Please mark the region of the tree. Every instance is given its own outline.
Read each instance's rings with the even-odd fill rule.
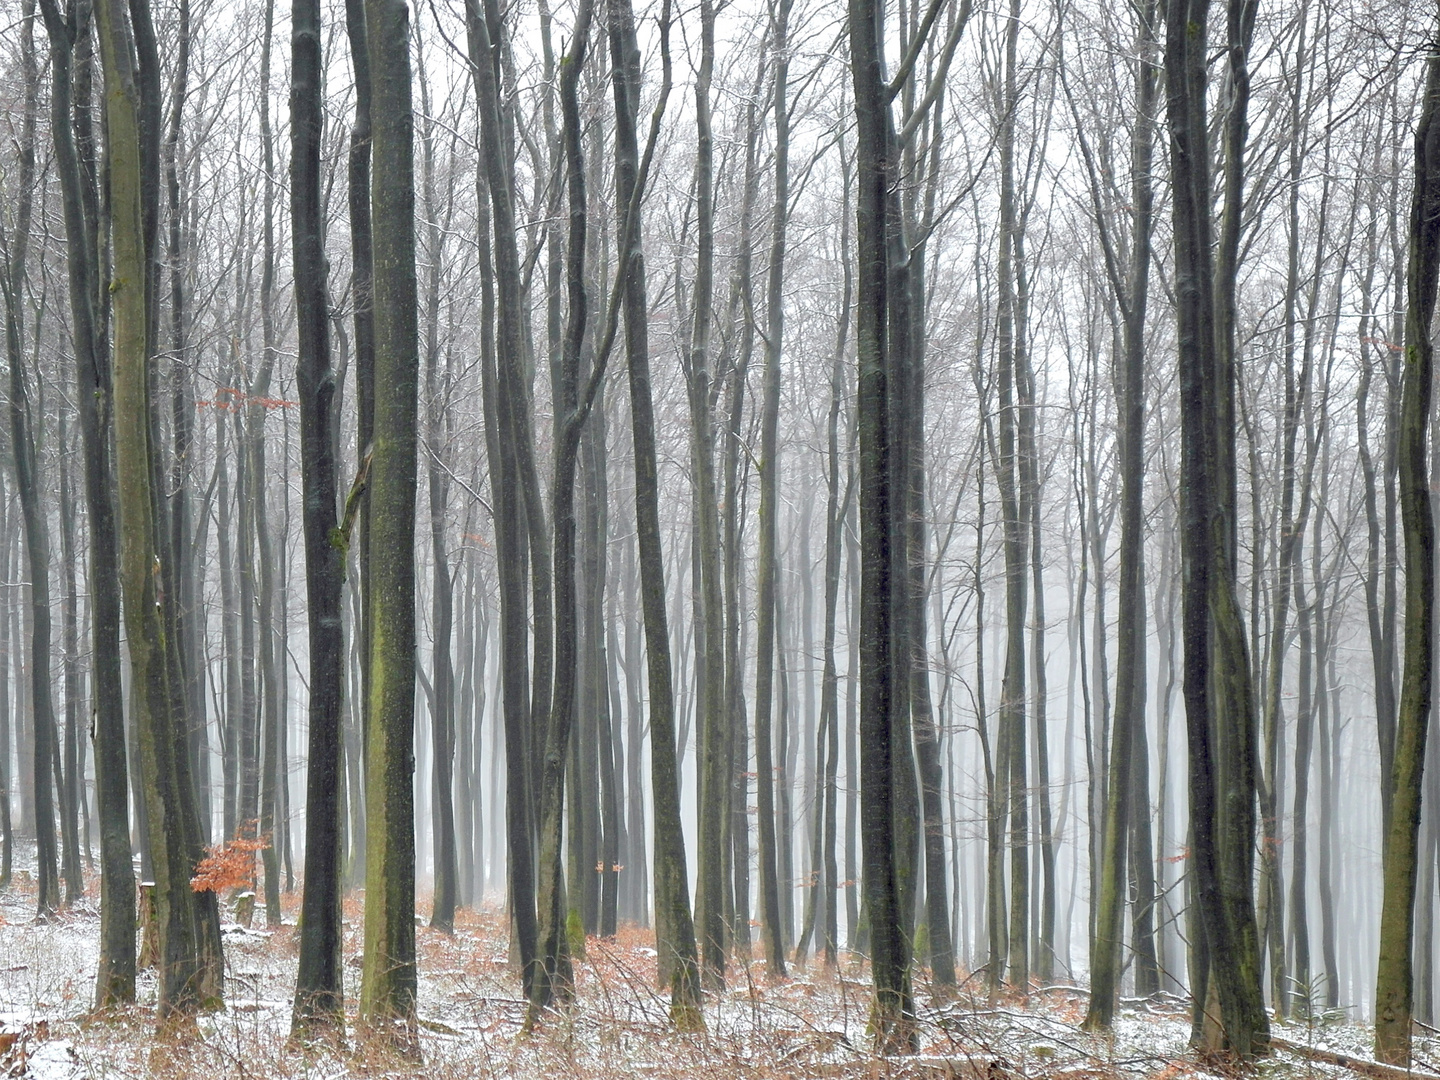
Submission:
[[[1434,525],[1430,500],[1427,450],[1433,359],[1431,332],[1440,273],[1440,90],[1440,53],[1432,43],[1427,63],[1420,117],[1415,136],[1415,177],[1408,232],[1404,355],[1398,461],[1405,571],[1403,664],[1392,771],[1381,780],[1389,789],[1391,811],[1383,852],[1383,896],[1377,976],[1375,1053],[1378,1060],[1400,1065],[1409,1065],[1413,988],[1414,905],[1418,865],[1417,852],[1425,751],[1431,702],[1434,649]]]
[[[696,132],[695,185],[697,249],[692,308],[692,331],[685,366],[691,425],[691,451],[694,475],[693,492],[700,594],[695,634],[701,759],[699,810],[700,869],[697,902],[704,977],[714,987],[723,987],[726,967],[725,886],[727,812],[729,808],[731,724],[735,721],[725,703],[726,681],[722,595],[719,506],[715,474],[711,341],[715,250],[712,117],[710,97],[714,63],[715,8],[711,0],[701,0],[701,58],[696,77]]]
[[[344,637],[341,613],[345,537],[337,528],[336,412],[333,408],[337,378],[331,361],[324,228],[321,198],[322,86],[321,14],[319,0],[294,0],[292,7],[291,169],[290,188],[298,340],[297,385],[300,408],[303,502],[309,642],[309,708],[304,893],[302,901],[300,955],[292,1028],[296,1037],[329,1030],[344,1033],[341,891],[341,730],[344,672]]]
[[[130,849],[126,751],[120,675],[120,611],[111,442],[112,410],[111,366],[99,314],[101,267],[98,244],[98,203],[90,128],[89,68],[93,55],[89,4],[70,4],[63,14],[54,0],[41,0],[41,9],[51,44],[51,129],[65,221],[71,328],[76,357],[77,401],[84,460],[91,608],[91,683],[93,687],[96,793],[101,845],[101,943],[94,1001],[103,1008],[135,999],[135,881]]]
[[[490,357],[481,357],[486,377],[486,434],[497,520],[496,547],[499,562],[502,653],[501,683],[507,764],[507,838],[511,911],[525,994],[530,995],[536,973],[537,941],[534,853],[534,795],[540,783],[534,773],[535,746],[545,746],[542,708],[548,708],[549,687],[542,696],[527,692],[527,674],[539,681],[541,662],[529,663],[523,574],[528,539],[532,561],[548,560],[544,529],[521,530],[538,498],[538,482],[531,487],[533,444],[528,399],[520,375],[524,337],[512,175],[505,140],[499,80],[500,24],[498,8],[471,0],[466,5],[467,41],[481,128],[485,190],[476,194],[485,221],[493,214],[494,284],[498,302],[498,333]],[[537,643],[551,634],[547,619],[537,614],[534,632]],[[482,236],[482,281],[491,276],[488,259],[489,237]],[[549,567],[532,581],[549,580]],[[491,312],[482,312],[482,320],[489,324]],[[532,514],[543,517],[543,509],[537,506]]]
[[[188,768],[187,739],[176,712],[165,620],[157,589],[157,535],[152,488],[155,460],[152,438],[149,377],[149,323],[146,300],[146,240],[143,210],[140,87],[135,66],[129,12],[115,0],[106,0],[98,8],[102,59],[108,104],[106,112],[113,267],[110,291],[114,315],[115,450],[121,548],[120,578],[123,589],[151,854],[155,865],[161,970],[158,1011],[162,1028],[186,1024],[215,986],[201,965],[198,915],[207,911],[189,882],[198,858],[198,820]]]
[[[651,744],[655,891],[662,979],[667,979],[671,989],[671,1021],[682,1030],[702,1027],[698,960],[689,898],[675,753],[674,699],[660,527],[655,430],[649,358],[645,262],[639,240],[642,219],[634,200],[643,176],[637,129],[641,75],[640,54],[631,0],[608,0],[608,35],[616,119],[615,148],[616,206],[627,208],[619,239],[628,250],[621,277],[634,461],[638,557],[648,677]],[[668,46],[671,15],[670,0],[663,0],[659,23],[662,65],[661,102],[668,96],[671,72]]]
[[[906,763],[896,761],[895,696],[901,675],[893,637],[893,610],[897,592],[896,510],[901,490],[895,468],[896,445],[891,386],[898,363],[891,319],[892,291],[904,288],[903,264],[896,266],[891,249],[898,153],[883,65],[884,5],[868,0],[850,0],[849,29],[857,127],[856,237],[858,258],[856,320],[858,362],[857,417],[859,456],[860,576],[860,787],[863,884],[874,988],[871,1023],[877,1046],[885,1052],[911,1049],[916,1039],[908,942],[903,929],[895,818],[897,775]]]
[[[371,213],[374,246],[375,408],[370,478],[370,709],[366,759],[367,857],[364,961],[360,1008],[361,1024],[372,1034],[405,1054],[418,1056],[414,911],[415,881],[413,758],[415,690],[415,514],[417,467],[419,361],[415,256],[415,195],[408,8],[404,0],[366,0],[366,16],[372,96],[372,156]]]
[[[779,0],[773,11],[775,146],[775,187],[767,294],[767,317],[761,429],[757,638],[755,725],[761,915],[767,963],[773,976],[785,976],[784,950],[787,924],[782,921],[777,853],[771,722],[775,655],[778,557],[776,550],[779,457],[777,440],[784,322],[783,288],[789,201],[788,19],[791,0]]]
[[[45,919],[60,906],[51,752],[57,737],[51,678],[51,645],[50,544],[40,500],[36,420],[26,384],[25,335],[27,268],[36,173],[35,153],[39,76],[34,54],[33,3],[28,0],[22,16],[21,53],[24,98],[14,223],[8,235],[0,235],[6,258],[3,286],[11,446],[24,530],[31,607],[29,660],[33,716],[33,774],[38,872],[38,917]]]
[[[1185,570],[1183,594],[1184,693],[1189,751],[1192,872],[1202,938],[1197,944],[1194,988],[1197,1036],[1205,1050],[1250,1058],[1265,1051],[1270,1033],[1260,987],[1259,945],[1253,898],[1256,772],[1254,703],[1244,628],[1235,591],[1234,318],[1248,78],[1246,57],[1255,9],[1245,0],[1228,0],[1226,40],[1231,94],[1224,126],[1224,205],[1219,241],[1213,256],[1205,56],[1209,0],[1170,4],[1166,14],[1165,74],[1171,149],[1176,304],[1182,436],[1181,549]]]
[[[576,590],[576,538],[575,485],[581,436],[603,373],[604,358],[600,358],[582,398],[581,359],[588,319],[588,298],[585,285],[587,206],[578,85],[586,54],[594,8],[593,0],[584,0],[577,9],[570,47],[561,64],[560,83],[569,225],[566,253],[566,274],[569,311],[562,346],[556,406],[559,437],[552,502],[556,634],[554,680],[540,797],[540,851],[538,903],[540,961],[531,984],[527,1025],[534,1025],[555,995],[570,995],[572,978],[566,944],[567,916],[561,847],[566,772],[576,708],[579,630]]]
[[[1154,62],[1156,4],[1151,0],[1139,11],[1135,117],[1131,153],[1132,204],[1134,211],[1127,266],[1121,266],[1102,207],[1099,179],[1087,145],[1083,143],[1107,271],[1124,321],[1124,350],[1116,380],[1121,418],[1121,539],[1119,595],[1119,642],[1101,860],[1100,892],[1092,944],[1090,1006],[1084,1023],[1091,1031],[1109,1027],[1117,1007],[1122,960],[1122,915],[1127,888],[1126,859],[1133,827],[1130,818],[1133,812],[1142,828],[1150,792],[1133,781],[1144,749],[1145,700],[1144,541],[1145,399],[1145,337],[1154,200],[1152,172],[1157,73]],[[1144,873],[1136,856],[1135,873]]]

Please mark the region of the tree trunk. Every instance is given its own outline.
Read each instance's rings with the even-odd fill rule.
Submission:
[[[104,0],[98,9],[107,100],[106,117],[114,270],[110,291],[114,314],[115,436],[121,542],[121,566],[138,735],[156,881],[161,969],[157,1008],[162,1027],[188,1024],[202,997],[197,907],[189,881],[197,858],[198,822],[189,781],[185,733],[177,728],[165,622],[156,592],[157,527],[152,489],[155,461],[150,427],[149,324],[146,307],[146,240],[142,198],[141,104],[128,11],[115,0]]]
[[[773,977],[785,976],[784,949],[785,928],[782,921],[772,747],[775,654],[777,649],[777,557],[776,547],[778,487],[778,418],[781,383],[780,366],[784,323],[783,282],[786,228],[789,209],[788,178],[789,108],[787,101],[788,62],[786,36],[790,3],[782,0],[774,10],[772,31],[775,54],[775,192],[767,299],[767,325],[759,463],[760,485],[757,620],[758,651],[756,664],[755,725],[761,923],[767,964]]]
[[[588,317],[588,299],[585,288],[586,194],[578,86],[588,44],[594,2],[587,0],[579,6],[570,49],[565,59],[560,85],[569,215],[566,273],[569,308],[556,387],[557,443],[552,508],[555,597],[555,680],[550,702],[540,800],[540,854],[537,902],[539,921],[539,962],[532,982],[526,1027],[533,1027],[554,997],[568,998],[573,991],[571,965],[567,944],[567,910],[561,846],[566,774],[576,707],[579,641],[576,544],[575,483],[583,427],[594,399],[593,392],[581,399],[581,364]],[[580,889],[580,881],[571,881],[571,888]]]
[[[507,764],[507,819],[511,908],[525,993],[530,996],[536,975],[537,949],[533,813],[534,789],[539,787],[532,763],[545,745],[542,700],[530,700],[526,683],[532,667],[527,656],[527,622],[523,581],[526,535],[520,529],[525,508],[539,496],[526,488],[522,457],[531,440],[528,409],[520,374],[524,334],[521,325],[520,275],[510,175],[504,145],[497,66],[497,29],[474,0],[467,4],[467,32],[472,73],[480,113],[489,211],[494,213],[494,283],[498,292],[499,333],[493,361],[482,365],[489,374],[485,415],[498,421],[487,425],[487,445],[492,452],[492,490],[496,492],[497,545],[500,578],[503,702]],[[482,279],[488,274],[489,237],[482,237]],[[536,645],[551,632],[536,616]],[[537,561],[548,557],[542,547],[530,552]],[[538,686],[539,656],[533,670]]]
[[[894,1052],[912,1049],[916,1038],[902,878],[905,870],[897,819],[903,803],[901,771],[911,764],[897,753],[897,697],[909,668],[896,653],[894,608],[902,559],[897,543],[902,474],[896,475],[898,453],[893,382],[904,356],[895,356],[895,334],[909,328],[889,326],[895,300],[889,293],[904,285],[903,268],[893,265],[891,245],[898,152],[884,74],[883,6],[866,0],[850,0],[849,30],[857,128],[857,349],[859,360],[857,399],[861,578],[860,583],[860,786],[863,883],[874,989],[871,1024],[877,1047]]]
[[[1150,876],[1148,758],[1144,729],[1146,696],[1146,650],[1144,594],[1145,336],[1153,214],[1152,168],[1157,75],[1153,56],[1156,4],[1148,0],[1140,14],[1136,87],[1137,117],[1132,145],[1132,200],[1135,210],[1128,274],[1123,291],[1117,270],[1112,280],[1124,318],[1124,363],[1115,380],[1119,389],[1121,513],[1118,649],[1114,717],[1102,844],[1100,885],[1091,960],[1091,998],[1085,1023],[1088,1030],[1108,1029],[1115,1015],[1122,969],[1122,915],[1128,888],[1125,859],[1134,833],[1145,831],[1144,868],[1137,852],[1132,874]],[[1154,972],[1153,940],[1148,958],[1151,977]],[[1143,991],[1148,995],[1159,988],[1147,981]],[[1137,961],[1137,993],[1140,989],[1141,969]],[[1153,903],[1153,881],[1146,907]]]
[[[371,204],[374,247],[375,409],[370,481],[370,716],[366,758],[367,858],[364,959],[359,1022],[372,1033],[410,1056],[419,1054],[416,1002],[413,746],[415,699],[415,585],[414,532],[417,473],[418,344],[414,225],[415,195],[408,8],[403,0],[366,0],[366,14],[373,111]]]
[[[726,961],[725,843],[731,781],[729,765],[732,715],[727,707],[718,494],[716,489],[712,405],[714,397],[711,346],[715,235],[710,91],[715,49],[715,12],[712,0],[701,0],[701,57],[696,79],[696,122],[695,193],[698,246],[695,268],[691,336],[686,363],[691,432],[699,587],[697,641],[704,644],[697,652],[700,752],[698,926],[704,982],[714,989],[724,988]]]
[[[297,381],[300,415],[309,667],[309,689],[304,888],[300,925],[300,953],[291,1034],[302,1039],[314,1034],[343,1035],[342,809],[343,771],[341,732],[344,691],[344,635],[342,612],[345,537],[336,535],[338,512],[336,374],[331,359],[321,183],[322,99],[322,20],[319,0],[292,0],[292,51],[290,203],[298,344]]]
[[[635,475],[635,496],[641,601],[648,665],[652,776],[655,902],[660,929],[661,971],[668,973],[672,992],[671,1019],[681,1030],[701,1027],[698,963],[688,892],[675,749],[674,704],[660,528],[657,460],[649,358],[645,263],[640,245],[641,221],[637,208],[621,241],[633,245],[622,282]],[[639,106],[641,62],[631,0],[608,0],[608,30],[616,119],[616,206],[630,208],[639,179],[640,161],[636,125]],[[665,0],[659,25],[665,45],[662,94],[669,89],[668,35],[672,10]]]
[[[1396,1065],[1409,1065],[1413,997],[1413,929],[1423,768],[1430,707],[1434,638],[1434,525],[1431,511],[1427,451],[1432,372],[1431,327],[1440,272],[1440,66],[1440,56],[1432,50],[1427,65],[1422,108],[1415,138],[1415,182],[1410,219],[1406,281],[1405,348],[1398,450],[1399,491],[1404,539],[1405,599],[1403,667],[1391,773],[1382,774],[1382,785],[1389,788],[1391,813],[1382,856],[1383,886],[1376,993],[1376,1059]]]
[[[442,211],[435,189],[434,130],[425,69],[417,47],[418,75],[422,96],[422,187],[426,240],[424,367],[426,469],[432,563],[431,618],[433,672],[429,699],[432,723],[432,835],[434,851],[434,886],[431,927],[452,933],[459,899],[459,869],[456,840],[455,799],[456,702],[454,660],[452,656],[454,575],[451,569],[446,538],[450,467],[447,442],[451,382],[448,355],[444,373],[440,371],[439,321],[441,298],[441,269],[445,256],[442,239],[453,218],[453,197]]]
[[[126,755],[119,642],[120,610],[111,449],[111,368],[97,310],[102,274],[94,214],[86,211],[99,200],[91,185],[93,145],[76,139],[76,132],[89,133],[91,43],[88,3],[73,5],[62,15],[54,0],[42,0],[41,9],[51,41],[51,128],[65,220],[73,344],[76,353],[77,403],[84,452],[85,492],[89,537],[88,583],[91,599],[91,677],[93,682],[96,791],[101,843],[101,937],[95,1001],[101,1009],[135,999],[135,883],[130,847]],[[9,849],[9,784],[5,781],[0,813],[4,816],[7,872]]]
[[[1212,255],[1211,189],[1207,139],[1205,42],[1209,0],[1186,0],[1168,8],[1165,61],[1172,162],[1182,442],[1181,538],[1185,581],[1183,625],[1191,803],[1192,861],[1200,920],[1195,991],[1197,1005],[1213,997],[1220,1011],[1202,1009],[1199,1034],[1206,1049],[1246,1058],[1265,1052],[1268,1037],[1253,898],[1255,716],[1245,632],[1235,592],[1235,515],[1233,323],[1247,85],[1245,63],[1254,10],[1243,0],[1230,0],[1226,32],[1232,84],[1225,134],[1225,208],[1217,261]]]
[[[34,820],[37,850],[38,916],[43,920],[60,906],[61,897],[57,866],[52,758],[56,729],[51,680],[51,622],[48,530],[40,500],[37,423],[27,391],[24,334],[27,280],[27,262],[35,182],[35,153],[39,74],[34,55],[33,1],[26,0],[21,31],[21,53],[23,101],[14,224],[6,242],[8,257],[4,280],[6,358],[9,369],[9,400],[11,451],[22,516],[29,581],[30,631],[28,662],[31,679]]]

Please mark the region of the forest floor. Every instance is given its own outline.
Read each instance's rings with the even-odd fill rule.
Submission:
[[[919,988],[922,1049],[914,1059],[878,1058],[869,1051],[865,1027],[869,992],[868,971],[858,962],[843,961],[839,973],[812,967],[770,984],[760,962],[732,972],[729,991],[706,1001],[706,1034],[678,1036],[666,1023],[668,1000],[656,991],[653,935],[629,928],[612,941],[589,940],[577,972],[577,1001],[534,1036],[519,1035],[525,1007],[508,958],[503,914],[462,911],[453,936],[433,931],[417,919],[422,1065],[416,1066],[368,1056],[361,1050],[300,1050],[287,1043],[298,943],[296,896],[286,896],[284,924],[272,930],[225,924],[227,1009],[201,1018],[200,1038],[157,1044],[154,1038],[154,973],[141,973],[139,1006],[99,1020],[88,1017],[98,950],[98,880],[85,901],[48,923],[35,923],[31,876],[24,871],[0,900],[0,1075],[55,1080],[150,1077],[301,1078],[323,1080],[350,1076],[526,1078],[688,1078],[857,1077],[975,1077],[981,1080],[1090,1080],[1153,1077],[1175,1080],[1208,1075],[1187,1050],[1188,1020],[1184,1002],[1128,1003],[1110,1039],[1082,1034],[1083,991],[1058,987],[996,1002],[964,992],[949,1004],[937,1005],[923,983]],[[1334,1022],[1277,1027],[1276,1033],[1292,1042],[1365,1059],[1371,1034],[1363,1026]],[[358,998],[362,908],[358,894],[345,905],[347,1003]],[[1260,1065],[1258,1076],[1318,1078],[1356,1074],[1282,1052]],[[1428,1069],[1440,1056],[1440,1039],[1417,1046],[1417,1065]]]

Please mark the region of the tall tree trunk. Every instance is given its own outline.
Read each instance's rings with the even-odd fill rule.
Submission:
[[[755,725],[761,922],[767,964],[773,977],[785,976],[784,946],[785,926],[782,921],[772,747],[777,608],[778,415],[781,384],[780,366],[784,325],[783,282],[786,235],[789,211],[788,178],[789,125],[787,31],[790,2],[783,0],[774,8],[772,30],[775,63],[775,190],[767,300],[767,323],[759,463],[760,485],[757,620],[758,651],[756,664]]]
[[[899,448],[893,410],[897,372],[905,357],[895,353],[909,327],[890,325],[897,299],[890,294],[905,287],[904,267],[895,263],[892,241],[899,211],[894,196],[899,161],[883,58],[883,7],[868,0],[850,0],[849,29],[857,127],[857,311],[860,556],[860,753],[865,763],[860,771],[864,893],[874,988],[871,1028],[881,1050],[909,1050],[916,1038],[903,882],[905,853],[901,852],[904,770],[912,766],[907,755],[897,754],[897,696],[901,702],[908,668],[896,654],[894,598],[903,594],[902,558],[897,543],[903,473],[897,474]]]
[[[691,431],[700,605],[696,639],[704,644],[696,654],[700,727],[699,872],[697,904],[703,978],[714,989],[724,986],[726,961],[725,841],[731,782],[729,765],[732,715],[727,707],[720,546],[719,501],[715,480],[711,338],[714,272],[714,206],[710,92],[715,50],[715,9],[711,0],[701,0],[701,59],[696,78],[696,124],[695,191],[698,246],[695,269],[691,336],[686,364]]]
[[[540,798],[540,859],[538,871],[539,962],[531,985],[527,1027],[533,1027],[555,996],[568,997],[573,991],[571,965],[567,947],[567,911],[561,849],[566,774],[576,707],[579,642],[576,543],[575,484],[582,431],[600,381],[592,375],[593,389],[582,398],[581,365],[588,318],[588,299],[585,286],[587,210],[578,85],[588,45],[594,2],[586,0],[579,6],[569,52],[565,58],[560,89],[569,214],[566,273],[569,310],[556,385],[557,443],[552,507],[555,597],[555,681],[550,700]]]
[[[344,539],[334,535],[338,522],[336,375],[331,358],[321,177],[322,105],[322,20],[319,0],[292,0],[290,204],[298,345],[296,376],[300,415],[309,667],[309,688],[304,889],[300,925],[300,955],[291,1031],[299,1039],[315,1034],[343,1034],[344,1021],[342,949],[342,714],[344,694],[344,631],[342,619]]]
[[[1017,378],[1017,352],[1024,348],[1015,284],[1019,226],[1014,176],[1015,130],[1018,101],[1017,46],[1019,23],[1019,0],[1012,0],[1004,47],[1006,57],[1000,133],[1001,204],[1000,217],[998,364],[999,452],[997,477],[1002,507],[1006,584],[1006,646],[999,721],[1008,772],[1010,815],[1010,898],[1008,981],[1024,992],[1029,980],[1028,933],[1029,886],[1025,632],[1027,604],[1027,547],[1025,539],[1030,519],[1021,488],[1015,393]]]
[[[366,768],[367,856],[364,962],[360,1006],[360,1024],[405,1053],[419,1056],[416,1010],[414,792],[412,779],[415,697],[415,508],[417,475],[418,343],[414,224],[415,196],[408,9],[404,0],[366,0],[366,13],[373,111],[371,204],[374,247],[375,409],[370,481],[370,711]]]
[[[454,578],[447,549],[447,522],[450,468],[447,457],[450,376],[448,356],[444,373],[440,371],[439,321],[441,298],[441,268],[444,260],[443,237],[451,222],[454,199],[442,211],[435,188],[434,129],[425,68],[417,47],[424,120],[421,136],[422,191],[426,236],[425,326],[423,330],[426,468],[432,562],[432,675],[429,699],[432,722],[432,834],[434,849],[434,886],[431,927],[448,933],[453,931],[459,888],[459,870],[456,839],[455,802],[456,699],[454,663],[452,655]]]
[[[761,114],[756,105],[757,91],[747,103],[744,178],[740,209],[739,244],[731,286],[730,308],[741,308],[738,354],[729,366],[725,437],[724,536],[725,644],[726,706],[731,737],[730,852],[732,899],[731,941],[737,957],[747,964],[751,954],[750,917],[750,839],[749,808],[750,754],[745,695],[745,660],[741,633],[746,623],[741,604],[744,553],[742,505],[748,490],[748,455],[742,462],[743,426],[748,374],[754,348],[755,328],[753,294],[753,221],[758,192],[757,145]],[[757,71],[756,88],[764,74]]]
[[[527,486],[523,458],[532,445],[528,407],[521,375],[524,340],[514,205],[503,132],[498,69],[498,27],[475,0],[467,4],[467,33],[472,73],[480,114],[489,212],[493,213],[494,281],[498,296],[498,333],[493,363],[483,365],[490,374],[486,415],[498,421],[487,425],[487,444],[492,451],[492,489],[496,487],[497,549],[501,579],[502,690],[507,756],[507,819],[511,910],[526,996],[530,995],[537,972],[537,940],[533,814],[534,789],[539,787],[534,764],[545,744],[543,701],[538,694],[531,700],[526,683],[533,670],[527,655],[527,622],[523,580],[526,538],[534,542],[533,532],[521,533],[522,515],[539,495]],[[551,628],[536,615],[536,648]],[[488,271],[488,238],[482,238],[482,279]],[[536,561],[549,558],[543,546],[530,552]],[[541,667],[538,654],[533,672],[538,687]]]
[[[681,1029],[702,1026],[697,951],[688,895],[675,748],[674,705],[660,529],[657,460],[648,343],[648,315],[640,213],[629,213],[640,178],[639,144],[636,128],[639,104],[641,64],[631,0],[609,0],[607,21],[616,117],[616,206],[627,208],[621,242],[631,246],[622,282],[635,475],[635,497],[641,600],[649,681],[656,920],[664,934],[660,941],[662,978],[668,976],[672,990],[671,1019]],[[665,0],[660,18],[663,69],[662,100],[670,85],[668,38],[671,20],[670,0]]]
[[[20,46],[22,74],[22,128],[18,149],[14,219],[9,235],[2,238],[6,254],[4,285],[6,358],[9,370],[9,402],[11,450],[22,517],[29,584],[29,655],[33,735],[33,776],[39,918],[44,919],[60,906],[52,763],[56,729],[51,680],[51,611],[49,561],[49,533],[40,499],[37,422],[27,389],[24,333],[28,254],[36,173],[35,154],[39,72],[35,61],[33,0],[27,0],[23,8]]]
[[[1111,271],[1124,321],[1123,367],[1118,374],[1120,426],[1121,520],[1118,647],[1114,716],[1102,845],[1100,888],[1092,948],[1090,1007],[1084,1023],[1089,1030],[1108,1028],[1115,1017],[1122,968],[1122,917],[1127,891],[1126,854],[1137,828],[1149,835],[1148,750],[1145,743],[1146,649],[1144,597],[1145,341],[1154,199],[1151,179],[1157,76],[1154,60],[1156,3],[1147,0],[1139,16],[1136,82],[1137,116],[1132,144],[1132,203],[1135,209],[1127,281],[1122,289],[1117,267]],[[1147,841],[1143,870],[1138,856],[1132,874],[1151,875]],[[1098,189],[1096,210],[1101,230],[1108,229],[1100,215]],[[1142,789],[1137,781],[1140,775],[1148,778]],[[1142,973],[1137,965],[1137,991]],[[1159,987],[1145,986],[1147,995]],[[1139,818],[1132,827],[1131,811]],[[1150,959],[1153,974],[1153,941]]]
[[[353,303],[356,393],[356,461],[365,463],[372,450],[374,415],[375,320],[373,297],[373,236],[371,198],[372,87],[365,0],[346,0],[346,27],[355,88],[355,113],[350,132],[347,167],[347,192],[351,247],[351,288]],[[370,615],[373,593],[370,580],[370,499],[367,492],[360,503],[355,526],[358,533],[357,588],[360,609],[354,632],[358,642],[359,671],[358,724],[361,747],[368,742],[370,709]],[[361,834],[351,838],[350,878],[356,882],[365,881],[367,845],[363,812],[365,783],[350,783],[349,788]],[[354,757],[362,772],[366,758],[363,751]]]
[[[89,546],[88,582],[91,600],[91,676],[93,684],[96,792],[101,844],[101,935],[95,1002],[103,1008],[135,999],[135,880],[130,848],[126,755],[119,641],[120,611],[111,448],[111,368],[100,320],[101,266],[93,184],[93,144],[88,141],[92,50],[89,3],[72,4],[63,15],[54,0],[42,0],[41,9],[51,41],[51,130],[65,218],[72,340],[76,355],[78,411],[83,445]],[[9,847],[9,785],[5,782],[0,811],[4,815],[6,854]]]
[[[1392,771],[1381,780],[1389,788],[1391,813],[1382,856],[1383,886],[1376,993],[1376,1059],[1398,1065],[1409,1065],[1413,991],[1413,930],[1423,769],[1430,707],[1434,638],[1434,524],[1431,511],[1427,454],[1433,349],[1430,333],[1440,272],[1440,68],[1440,56],[1433,48],[1428,59],[1421,114],[1415,137],[1415,180],[1409,225],[1406,288],[1404,369],[1398,451],[1399,491],[1404,539],[1405,603],[1403,665]]]
[[[1185,0],[1168,7],[1165,61],[1172,162],[1183,474],[1181,530],[1185,588],[1183,622],[1191,813],[1191,854],[1201,930],[1196,969],[1197,1033],[1208,1050],[1249,1058],[1266,1050],[1268,1037],[1253,898],[1256,769],[1254,700],[1242,618],[1236,596],[1233,328],[1248,80],[1245,64],[1254,10],[1247,0],[1229,0],[1226,45],[1230,60],[1230,102],[1225,124],[1225,203],[1217,258],[1212,256],[1211,188],[1205,100],[1207,0]],[[1205,1005],[1212,990],[1218,1013]]]
[[[124,593],[135,707],[156,884],[161,968],[157,1010],[163,1027],[187,1023],[202,1000],[197,907],[189,881],[197,858],[198,822],[189,781],[185,733],[177,729],[165,622],[156,589],[157,527],[152,479],[155,474],[148,367],[150,322],[146,308],[146,233],[142,206],[141,95],[135,64],[129,14],[117,0],[105,0],[98,9],[106,92],[109,201],[111,209],[114,275],[109,289],[114,313],[115,447],[121,545],[120,576]]]

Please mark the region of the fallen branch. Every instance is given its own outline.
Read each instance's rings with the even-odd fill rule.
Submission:
[[[1411,1068],[1388,1065],[1369,1060],[1298,1044],[1271,1035],[1270,1047],[1313,1061],[1349,1069],[1359,1074],[1379,1080],[1440,1080],[1440,1075]]]

